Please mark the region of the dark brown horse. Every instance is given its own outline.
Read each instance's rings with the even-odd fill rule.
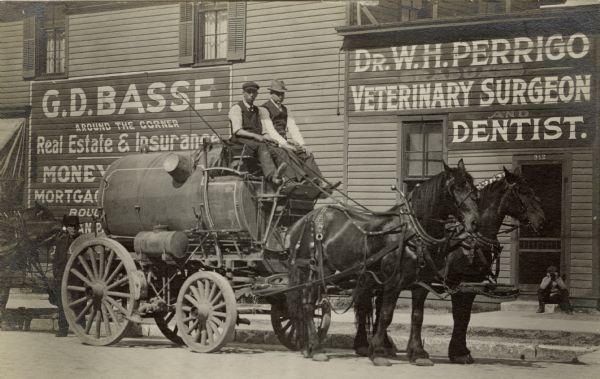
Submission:
[[[36,259],[35,255],[42,245],[50,245],[53,236],[61,229],[61,223],[55,220],[51,211],[46,207],[36,202],[33,207],[20,211],[9,211],[0,213],[0,320],[2,319],[8,298],[13,276],[18,272],[27,269]]]
[[[519,221],[520,226],[530,226],[535,231],[540,230],[543,226],[545,218],[540,201],[532,189],[520,175],[518,168],[513,174],[504,167],[504,172],[489,183],[481,188],[479,204],[480,214],[480,227],[476,239],[475,251],[470,253],[460,249],[453,252],[448,256],[448,275],[447,280],[450,285],[466,282],[480,282],[490,279],[494,282],[498,273],[491,272],[493,263],[499,269],[499,256],[501,249],[497,237],[505,217],[509,216]],[[454,326],[451,340],[449,346],[448,355],[451,362],[463,364],[469,364],[474,362],[466,343],[466,335],[470,319],[472,308],[476,293],[459,291],[451,295]]]
[[[488,181],[486,185],[480,186],[480,197],[478,203],[480,214],[479,232],[475,236],[475,251],[466,251],[462,248],[457,249],[452,244],[448,245],[448,251],[440,256],[445,256],[444,271],[444,280],[446,285],[453,287],[465,282],[478,283],[488,280],[494,282],[498,274],[492,272],[492,265],[499,267],[499,256],[501,249],[497,236],[506,215],[516,218],[522,225],[529,225],[535,230],[539,230],[544,222],[544,214],[539,201],[530,187],[518,172],[512,173],[505,169],[503,173]],[[454,326],[448,352],[450,361],[456,363],[469,364],[474,362],[466,343],[466,335],[476,291],[459,291],[451,293]],[[414,287],[412,291],[413,298],[411,324],[411,334],[407,350],[408,357],[411,362],[420,365],[432,365],[428,355],[421,343],[421,333],[424,302],[428,291],[422,287]],[[372,305],[367,287],[364,297],[357,296],[357,336],[355,340],[355,349],[359,355],[365,355],[365,347],[367,343],[366,322],[364,321],[372,311]],[[435,276],[428,267],[424,269],[423,278]],[[388,341],[388,354],[394,355],[393,343]],[[379,308],[380,299],[376,298],[376,308]]]
[[[410,287],[419,279],[421,268],[428,259],[422,254],[422,249],[416,249],[410,244],[405,244],[405,240],[417,239],[408,214],[406,204],[401,203],[381,214],[366,213],[349,207],[329,206],[314,210],[298,221],[289,231],[288,242],[290,249],[290,287],[302,286],[297,290],[288,292],[287,296],[289,311],[299,335],[301,347],[305,356],[318,360],[326,360],[313,320],[315,305],[322,293],[322,289],[329,276],[337,272],[342,273],[350,272],[363,281],[367,278],[377,278],[382,287],[382,303],[378,326],[369,348],[369,355],[376,364],[387,364],[384,358],[389,339],[386,331],[392,320],[394,308],[400,291]],[[467,173],[461,160],[456,168],[450,168],[444,164],[444,170],[415,189],[413,193],[413,204],[426,211],[426,220],[446,219],[450,214],[462,219],[469,231],[475,231],[479,216],[472,176]]]

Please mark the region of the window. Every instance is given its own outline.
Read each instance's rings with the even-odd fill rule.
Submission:
[[[374,25],[393,22],[405,22],[422,19],[443,19],[498,14],[515,13],[533,9],[539,9],[539,6],[564,2],[566,0],[378,0],[374,1],[368,0],[361,0],[350,3],[350,25]]]
[[[199,60],[227,59],[228,27],[228,21],[227,2],[204,1],[199,4],[199,13],[198,17],[199,23],[199,29],[198,27],[199,36],[198,40],[199,44],[198,50],[199,54]]]
[[[408,121],[402,122],[403,136],[403,153],[402,157],[403,177],[405,188],[407,192],[413,189],[415,185],[439,173],[443,168],[444,147],[443,134],[443,122],[438,120],[431,121]]]
[[[63,76],[66,72],[66,22],[65,5],[47,5],[39,15],[31,16],[27,18],[23,21],[23,74],[24,78]]]
[[[223,61],[237,61],[245,59],[245,26],[246,2],[237,2],[215,1],[204,0],[202,1],[181,3],[180,14],[180,50],[179,60],[181,65],[199,64]]]
[[[65,71],[65,32],[64,28],[51,28],[44,30],[42,35],[43,43],[43,54],[46,58],[41,62],[44,66],[42,71],[47,74],[64,73]]]

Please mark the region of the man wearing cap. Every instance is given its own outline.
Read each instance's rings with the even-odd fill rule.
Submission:
[[[252,155],[256,157],[260,163],[264,176],[274,184],[278,185],[283,182],[278,176],[278,172],[272,158],[269,150],[265,142],[277,143],[272,137],[264,133],[259,114],[259,108],[253,105],[258,93],[259,85],[254,82],[247,82],[242,84],[243,95],[243,99],[232,106],[228,114],[231,126],[232,142],[245,145]]]
[[[66,215],[63,218],[64,229],[58,237],[56,241],[54,255],[52,261],[53,265],[54,289],[55,302],[58,309],[58,331],[55,337],[66,337],[68,333],[69,327],[64,311],[61,296],[61,284],[62,278],[69,256],[69,249],[72,243],[79,235],[79,220],[78,216]]]
[[[281,148],[294,152],[296,154],[290,154],[285,151],[274,151],[279,160],[286,162],[288,166],[287,175],[298,181],[307,178],[317,184],[321,184],[322,173],[316,164],[313,156],[307,146],[292,114],[283,103],[287,89],[283,81],[274,79],[268,88],[270,92],[270,99],[262,105],[260,114],[264,132],[273,138]]]
[[[539,305],[537,313],[545,313],[545,303],[558,304],[562,310],[569,314],[573,313],[569,298],[569,294],[568,289],[562,278],[558,275],[558,269],[554,266],[549,266],[547,269],[547,273],[541,281],[538,291],[538,299]]]

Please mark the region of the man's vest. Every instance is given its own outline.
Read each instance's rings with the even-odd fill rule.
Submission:
[[[237,105],[241,108],[242,118],[242,129],[258,134],[262,134],[262,126],[260,121],[259,112],[258,108],[256,106],[252,106],[252,110],[247,108],[243,101],[239,101]]]
[[[281,103],[281,110],[270,100],[265,103],[262,106],[268,110],[269,114],[274,126],[275,130],[285,139],[287,139],[287,121],[288,115],[286,107]]]

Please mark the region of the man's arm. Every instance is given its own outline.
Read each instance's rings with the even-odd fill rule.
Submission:
[[[556,280],[557,285],[560,289],[565,290],[569,289],[568,288],[561,277],[559,275]]]
[[[551,279],[549,275],[546,275],[542,280],[540,284],[540,288],[542,289],[546,289],[551,282]]]
[[[280,147],[293,148],[287,142],[275,129],[267,109],[261,106],[257,109],[259,109],[259,114],[263,130],[263,135],[267,136],[271,138],[273,142],[277,143]]]
[[[296,144],[300,146],[304,146],[305,142],[301,133],[295,121],[295,119],[291,113],[288,108],[287,130],[289,136],[288,139],[292,141]]]

